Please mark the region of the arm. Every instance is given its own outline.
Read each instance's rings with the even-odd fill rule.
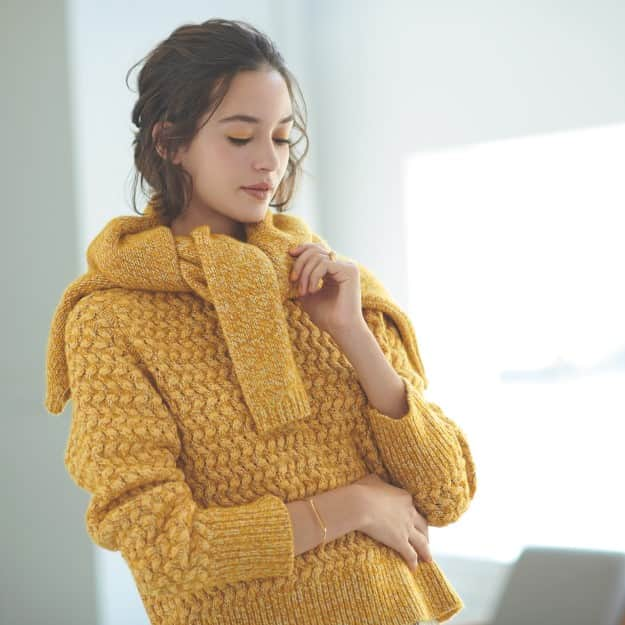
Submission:
[[[361,527],[364,519],[364,512],[358,490],[354,488],[354,484],[349,484],[314,496],[314,502],[327,528],[326,544],[344,535]],[[323,537],[323,532],[309,502],[305,500],[298,500],[287,504],[291,518],[294,534],[295,556],[316,547],[321,544]]]
[[[128,342],[116,326],[114,317],[88,301],[87,296],[72,310],[66,327],[66,348],[73,403],[71,426],[65,452],[65,465],[75,484],[92,494],[85,517],[88,534],[96,544],[106,549],[121,552],[139,586],[148,592],[173,592],[291,574],[294,568],[294,536],[289,509],[279,497],[269,494],[242,505],[201,507],[194,499],[182,469],[177,465],[182,448],[175,420]]]
[[[406,387],[403,380],[387,359],[370,327],[363,319],[362,324],[347,329],[339,333],[335,333],[337,343],[356,371],[360,383],[367,397],[369,406],[374,409],[392,419],[399,419],[406,416],[409,410]]]
[[[377,310],[365,309],[363,325],[337,335],[336,341],[354,368],[367,398],[366,411],[371,430],[385,467],[397,485],[411,492],[418,510],[431,526],[444,526],[457,520],[466,510],[475,493],[476,481],[474,462],[464,433],[452,420],[446,417],[438,405],[425,399],[423,380],[410,363],[398,329],[389,315]]]

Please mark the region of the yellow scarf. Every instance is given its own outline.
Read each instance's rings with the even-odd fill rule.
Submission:
[[[60,414],[71,395],[68,378],[64,339],[67,316],[79,299],[93,291],[117,287],[155,291],[193,292],[214,305],[246,404],[249,408],[259,432],[265,432],[310,415],[310,403],[294,359],[283,304],[286,300],[298,298],[297,285],[288,279],[295,259],[287,250],[302,243],[319,242],[329,248],[328,244],[311,230],[301,218],[287,213],[274,213],[268,208],[262,221],[245,225],[246,241],[211,231],[207,224],[194,228],[189,235],[175,235],[155,211],[153,200],[148,203],[144,216],[122,216],[111,219],[90,244],[87,250],[88,270],[65,289],[54,313],[48,338],[45,406],[50,413]],[[381,310],[390,315],[400,330],[409,358],[427,385],[414,331],[408,318],[373,274],[358,262],[360,272],[362,307]],[[337,259],[347,259],[337,253]]]

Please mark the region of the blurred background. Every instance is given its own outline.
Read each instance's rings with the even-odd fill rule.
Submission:
[[[275,0],[234,1],[1,0],[3,147],[0,151],[5,232],[2,249],[2,456],[0,623],[15,624],[141,625],[149,623],[122,556],[91,544],[83,522],[89,495],[75,486],[62,464],[72,407],[52,416],[43,407],[46,340],[53,311],[65,287],[86,269],[86,245],[111,217],[132,213],[130,184],[133,167],[131,114],[137,69],[125,86],[126,71],[177,26],[214,17],[245,19],[272,37],[301,84],[309,113],[310,152],[304,164],[307,174],[292,209],[342,253],[363,262],[379,276],[413,321],[430,385],[427,392],[465,432],[476,462],[478,489],[470,508],[455,525],[429,529],[433,554],[466,604],[453,623],[495,622],[521,554],[536,546],[548,554],[575,553],[587,561],[612,563],[602,574],[591,568],[571,577],[583,594],[596,582],[610,594],[599,601],[611,614],[584,621],[590,625],[618,625],[625,611],[623,468],[625,424],[625,216],[625,4],[620,0],[437,1]],[[547,575],[533,592],[549,594],[555,618],[542,624],[566,622],[556,615],[575,593],[552,578],[568,566],[538,566],[526,579]],[[517,606],[539,603],[523,594]]]

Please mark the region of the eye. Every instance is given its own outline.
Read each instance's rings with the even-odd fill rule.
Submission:
[[[247,144],[250,140],[249,138],[245,139],[240,139],[232,137],[228,137],[228,140],[232,143],[239,146]],[[275,142],[279,144],[286,144],[291,145],[290,140],[288,139],[274,139]]]

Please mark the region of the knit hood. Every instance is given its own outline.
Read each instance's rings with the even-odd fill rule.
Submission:
[[[310,230],[302,218],[286,213],[273,213],[268,207],[262,221],[245,225],[246,241],[241,241],[229,235],[212,232],[209,225],[196,226],[189,235],[175,235],[156,211],[153,198],[148,204],[142,216],[122,216],[111,219],[91,242],[87,250],[87,271],[65,289],[53,315],[47,347],[45,408],[51,413],[60,414],[71,396],[65,350],[65,327],[68,315],[81,298],[95,291],[118,287],[153,291],[192,292],[214,305],[242,392],[259,432],[265,432],[310,415],[309,400],[294,359],[283,302],[298,297],[297,285],[288,279],[295,260],[288,250],[302,243],[317,242],[330,247],[323,239]],[[414,332],[407,316],[392,299],[380,281],[360,263],[355,260],[360,272],[362,307],[380,310],[390,315],[400,331],[410,360],[428,387]],[[339,260],[350,260],[338,253]]]

